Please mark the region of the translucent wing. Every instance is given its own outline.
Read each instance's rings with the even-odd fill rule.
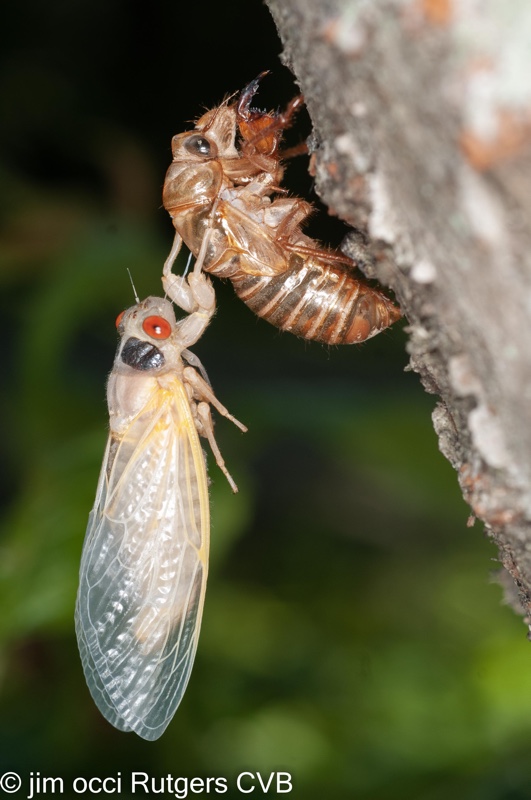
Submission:
[[[158,389],[118,442],[110,437],[99,483],[95,506],[90,515],[80,568],[80,584],[76,608],[76,630],[86,680],[94,700],[107,720],[122,730],[133,731],[147,740],[157,739],[166,728],[178,706],[187,685],[197,646],[207,576],[209,521],[207,483],[204,459],[184,388],[176,377],[170,390]]]

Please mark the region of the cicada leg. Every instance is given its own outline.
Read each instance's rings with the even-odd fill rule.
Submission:
[[[211,387],[193,367],[185,367],[184,372],[184,378],[193,391],[195,397],[201,401],[205,401],[214,407],[220,414],[228,419],[244,432],[247,432],[247,428],[244,424],[237,420],[217,398],[214,393]]]
[[[164,274],[170,273],[173,265],[180,251],[182,244],[182,238],[177,231],[176,231],[170,252],[164,264],[163,270]]]
[[[213,422],[210,409],[208,402],[199,402],[196,409],[197,413],[196,423],[199,433],[207,438],[214,456],[216,463],[227,479],[234,493],[238,493],[238,488],[234,480],[227,469],[220,450],[215,438]]]
[[[182,238],[176,232],[170,254],[164,264],[162,282],[165,293],[172,301],[187,313],[191,314],[199,310],[209,313],[211,318],[215,310],[215,296],[210,281],[206,280],[202,269],[206,255],[212,231],[212,224],[218,203],[217,199],[213,205],[210,213],[208,227],[202,240],[201,247],[196,260],[193,271],[187,278],[186,274],[179,277],[172,272],[172,267],[179,252],[182,244]]]
[[[192,367],[185,367],[183,375],[186,387],[194,399],[198,401],[194,409],[194,415],[198,432],[208,440],[217,464],[226,477],[234,493],[239,489],[227,469],[214,435],[214,426],[210,409],[211,405],[222,415],[231,421],[245,433],[248,428],[237,420],[216,397],[210,386],[198,372]]]

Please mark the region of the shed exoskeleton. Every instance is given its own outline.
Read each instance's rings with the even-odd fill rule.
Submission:
[[[288,197],[281,186],[284,170],[280,148],[283,133],[291,124],[294,114],[304,101],[301,96],[295,97],[283,112],[265,112],[252,109],[250,105],[261,76],[246,87],[236,102],[226,101],[203,115],[197,122],[194,130],[176,135],[172,141],[173,160],[167,172],[163,190],[163,205],[170,214],[176,232],[173,246],[165,265],[171,269],[183,241],[206,272],[231,281],[238,296],[258,315],[277,327],[309,340],[315,340],[329,344],[349,344],[363,341],[383,330],[400,318],[400,309],[382,292],[355,275],[355,262],[338,251],[327,249],[303,233],[301,226],[312,210],[311,204],[297,197]]]

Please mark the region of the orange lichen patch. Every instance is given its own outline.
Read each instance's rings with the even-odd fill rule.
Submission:
[[[402,5],[400,13],[401,19],[404,29],[414,36],[417,36],[423,33],[428,25],[444,27],[449,25],[452,19],[453,9],[453,0],[412,0],[412,2]]]
[[[452,0],[420,0],[421,11],[425,19],[430,23],[436,25],[445,26],[449,24],[452,17],[453,5]]]
[[[498,114],[498,129],[495,137],[487,139],[480,138],[477,133],[466,128],[460,135],[460,145],[465,157],[472,166],[479,171],[488,170],[500,162],[517,156],[523,149],[531,144],[531,114],[524,115],[502,109]]]
[[[337,27],[339,23],[338,18],[332,18],[325,21],[320,31],[322,39],[328,44],[334,44],[337,34]]]
[[[473,513],[469,518],[467,525],[473,524],[474,517],[479,519],[494,528],[500,528],[519,520],[522,516],[522,512],[514,507],[503,490],[497,488],[493,481],[492,475],[478,467],[474,467],[469,463],[465,463],[459,469],[459,481],[465,500],[471,507]]]

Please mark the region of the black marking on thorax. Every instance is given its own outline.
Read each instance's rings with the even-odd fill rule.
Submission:
[[[165,360],[163,353],[156,347],[152,343],[138,339],[134,337],[130,337],[123,346],[120,357],[123,362],[134,369],[144,371],[161,368],[164,364]]]

